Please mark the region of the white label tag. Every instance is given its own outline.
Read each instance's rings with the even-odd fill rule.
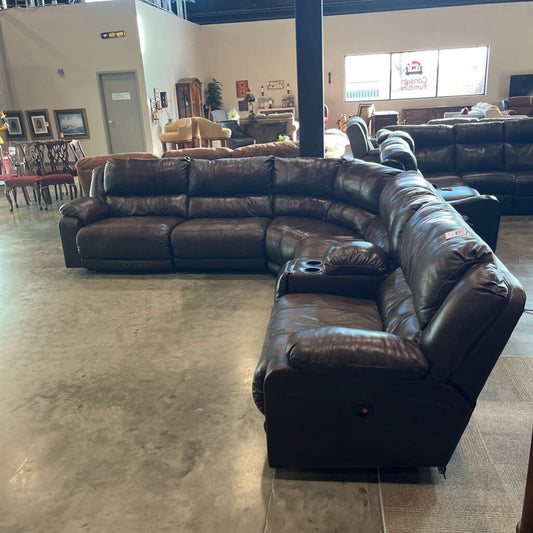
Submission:
[[[112,93],[112,100],[131,100],[131,93],[129,92],[124,92],[120,93]]]
[[[467,234],[467,231],[464,227],[463,229],[453,230],[455,231],[450,231],[445,233],[445,240],[448,240],[455,237],[465,235]]]

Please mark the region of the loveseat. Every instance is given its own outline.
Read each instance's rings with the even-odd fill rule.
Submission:
[[[418,170],[431,182],[440,188],[470,187],[486,195],[493,195],[499,199],[503,214],[533,214],[533,119],[510,120],[447,125],[400,125],[387,127],[391,131],[403,131],[409,134],[414,141],[414,153],[407,147],[401,145],[396,147],[386,146],[381,155],[381,163],[407,170]],[[382,132],[381,139],[387,138]]]
[[[61,207],[60,231],[66,266],[108,271],[233,270],[270,270],[278,275],[276,297],[263,349],[253,380],[253,398],[264,416],[270,466],[312,468],[446,466],[472,414],[477,397],[522,312],[525,299],[523,289],[455,209],[417,172],[405,172],[368,162],[304,158],[287,159],[269,156],[237,159],[191,160],[187,158],[113,159],[94,171],[90,197],[73,200]]]

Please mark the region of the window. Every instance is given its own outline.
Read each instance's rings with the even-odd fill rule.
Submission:
[[[381,100],[387,99],[390,91],[390,54],[377,54],[379,55],[348,56],[345,58],[346,70],[346,101],[352,101]]]
[[[357,101],[440,97],[447,96],[480,95],[485,94],[488,53],[488,46],[468,48],[416,51],[345,57],[345,98],[346,102]]]
[[[441,50],[439,54],[439,73],[438,96],[468,95],[485,94],[486,71],[488,51],[488,47],[477,47],[475,48],[468,48]]]

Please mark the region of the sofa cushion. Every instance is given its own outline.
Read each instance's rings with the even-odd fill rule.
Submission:
[[[416,314],[412,294],[401,268],[398,268],[387,277],[380,286],[377,300],[385,331],[389,333],[413,340],[417,340],[420,334],[420,327]]]
[[[185,219],[176,217],[129,216],[123,217],[107,218],[83,227],[79,231],[77,235],[78,248],[83,261],[87,259],[134,260],[171,259],[170,238],[171,231]]]
[[[405,224],[399,248],[401,266],[412,293],[416,314],[422,330],[427,325],[448,294],[467,271],[476,264],[492,260],[493,256],[491,249],[469,227],[458,212],[445,201],[427,203],[419,208]]]
[[[469,124],[458,124],[454,125],[456,139],[455,154],[456,172],[463,174],[469,172],[500,171],[504,171],[504,135],[503,122],[496,121],[492,122],[480,122]]]
[[[189,161],[185,159],[111,159],[105,166],[103,180],[103,192],[106,196],[106,202],[109,206],[111,216],[172,216],[187,217],[187,194],[188,182],[187,178]]]
[[[233,149],[232,158],[252,157],[273,155],[279,157],[289,157],[291,158],[299,156],[299,143],[291,141],[285,141],[281,142],[273,142],[254,144]]]
[[[382,331],[382,323],[375,301],[327,294],[312,294],[296,293],[283,296],[277,300],[273,308],[264,346],[261,357],[255,372],[253,382],[253,395],[256,403],[260,410],[264,412],[263,386],[268,365],[271,361],[277,361],[286,353],[289,337],[295,332],[324,327],[358,328],[359,330],[376,331]]]
[[[187,148],[165,151],[162,155],[163,158],[179,158],[188,157],[192,159],[206,159],[210,160],[224,158],[232,158],[232,149],[225,147],[194,147],[192,148]]]
[[[306,197],[312,197],[330,199],[332,195],[333,185],[338,171],[342,164],[340,160],[308,158],[288,159],[276,158],[274,162],[273,185],[275,195],[290,196],[304,195]]]
[[[266,251],[269,261],[277,265],[282,265],[287,261],[294,257],[295,250],[299,243],[305,239],[312,236],[323,237],[342,238],[349,238],[354,239],[361,238],[361,236],[347,228],[322,221],[309,218],[288,216],[281,216],[274,218],[267,230],[266,237]]]
[[[176,227],[171,236],[171,240],[174,258],[265,258],[265,233],[271,219],[258,217],[251,218],[203,218],[191,219]]]
[[[509,120],[504,123],[505,135],[505,158],[506,170],[511,171],[519,171],[533,170],[533,120]]]
[[[436,194],[435,190],[432,185],[419,174],[415,172],[405,172],[400,175],[392,182],[387,185],[383,191],[380,200],[380,209],[381,219],[389,235],[390,252],[393,257],[398,258],[399,254],[399,248],[401,244],[403,231],[406,224],[416,211],[425,205],[434,202],[441,203]]]
[[[224,217],[270,217],[272,213],[272,158],[265,157],[243,159],[197,160],[191,160],[189,184],[189,218]]]
[[[482,194],[514,194],[516,180],[513,173],[501,172],[472,172],[463,174],[463,179],[467,185],[477,190]]]
[[[379,199],[382,191],[386,184],[393,179],[401,171],[393,168],[357,160],[353,160],[343,164],[337,173],[333,189],[333,197],[340,202],[350,204],[375,214],[379,212]]]
[[[112,159],[106,163],[104,174],[104,193],[109,196],[166,195],[186,194],[188,190],[188,182],[187,178],[189,163],[188,159]]]

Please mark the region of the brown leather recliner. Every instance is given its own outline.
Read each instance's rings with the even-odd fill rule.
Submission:
[[[288,262],[278,277],[278,288],[263,351],[253,382],[254,400],[265,417],[269,462],[272,467],[322,468],[446,466],[473,412],[478,395],[524,308],[525,296],[522,287],[462,219],[423,178],[413,173],[403,175],[386,186],[380,198],[380,215],[388,230],[392,255],[398,266],[386,276],[387,262],[379,249],[363,243],[334,244],[324,256]]]

